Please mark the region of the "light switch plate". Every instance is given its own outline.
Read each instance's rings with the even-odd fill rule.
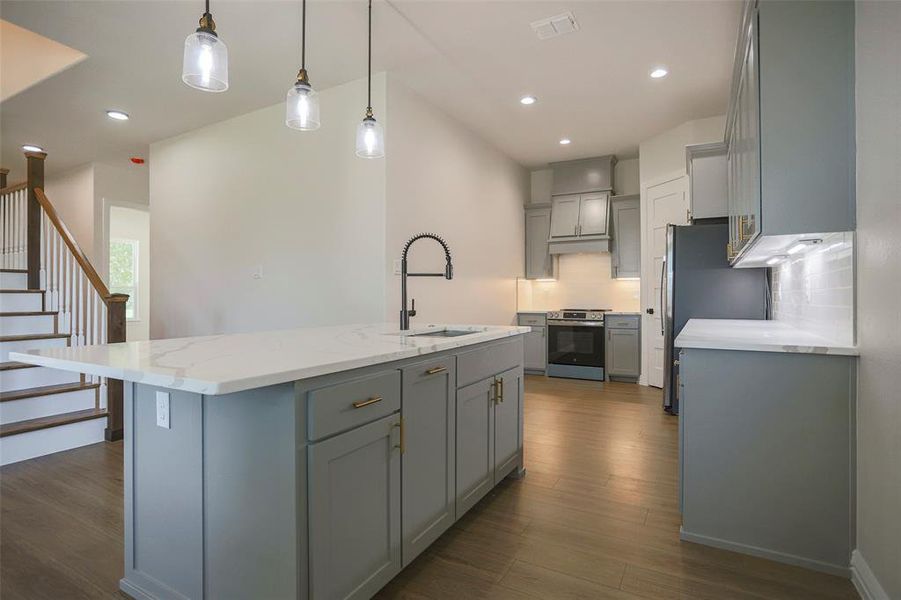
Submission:
[[[167,392],[156,391],[156,422],[157,426],[162,428],[171,429],[170,418],[170,394]]]
[[[401,275],[402,271],[402,259],[394,259],[393,264],[393,271],[394,275]]]

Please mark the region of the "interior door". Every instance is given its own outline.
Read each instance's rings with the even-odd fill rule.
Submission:
[[[667,249],[666,238],[667,224],[687,225],[689,204],[688,191],[688,176],[682,176],[647,188],[647,237],[650,255],[645,265],[644,281],[649,282],[650,294],[646,296],[643,330],[648,385],[662,388],[664,379],[664,361],[663,308],[662,295],[664,291],[663,276]]]
[[[592,235],[603,235],[607,233],[608,229],[608,217],[609,193],[602,193],[582,194],[581,197],[579,217],[579,235],[583,236]]]
[[[550,235],[551,238],[564,237],[572,237],[577,235],[579,221],[580,199],[580,195],[574,194],[553,197],[552,204]]]

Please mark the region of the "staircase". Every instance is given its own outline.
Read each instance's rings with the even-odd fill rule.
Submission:
[[[124,306],[128,296],[110,293],[43,192],[43,165],[46,154],[28,152],[26,156],[28,163],[28,182],[6,186],[7,169],[0,169],[0,464],[8,464],[105,440],[120,439],[122,434],[122,382],[10,361],[10,353],[125,341]]]

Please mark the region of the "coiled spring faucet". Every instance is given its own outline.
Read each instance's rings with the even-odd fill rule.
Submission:
[[[411,308],[407,310],[407,277],[443,277],[449,280],[453,278],[453,268],[452,264],[451,253],[447,244],[440,236],[432,233],[421,233],[412,237],[405,245],[402,253],[401,262],[401,297],[402,307],[400,313],[400,331],[409,330],[410,326],[410,317],[416,316],[415,305],[415,299],[413,299]],[[444,273],[409,273],[407,267],[407,260],[410,249],[414,242],[425,238],[429,238],[438,242],[442,247],[445,253],[446,263]]]

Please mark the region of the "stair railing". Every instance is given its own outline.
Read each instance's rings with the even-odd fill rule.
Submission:
[[[18,266],[2,267],[27,269],[28,289],[44,289],[44,310],[57,312],[58,331],[70,334],[70,347],[126,342],[125,305],[129,297],[125,294],[111,293],[44,192],[44,161],[47,155],[42,152],[27,152],[27,181],[16,186],[4,187],[0,192],[0,222],[3,226],[2,259]],[[108,420],[105,436],[109,442],[123,437],[123,382],[119,379],[91,378],[104,387]],[[6,173],[0,172],[0,184],[5,184]],[[10,227],[7,235],[7,207]]]

